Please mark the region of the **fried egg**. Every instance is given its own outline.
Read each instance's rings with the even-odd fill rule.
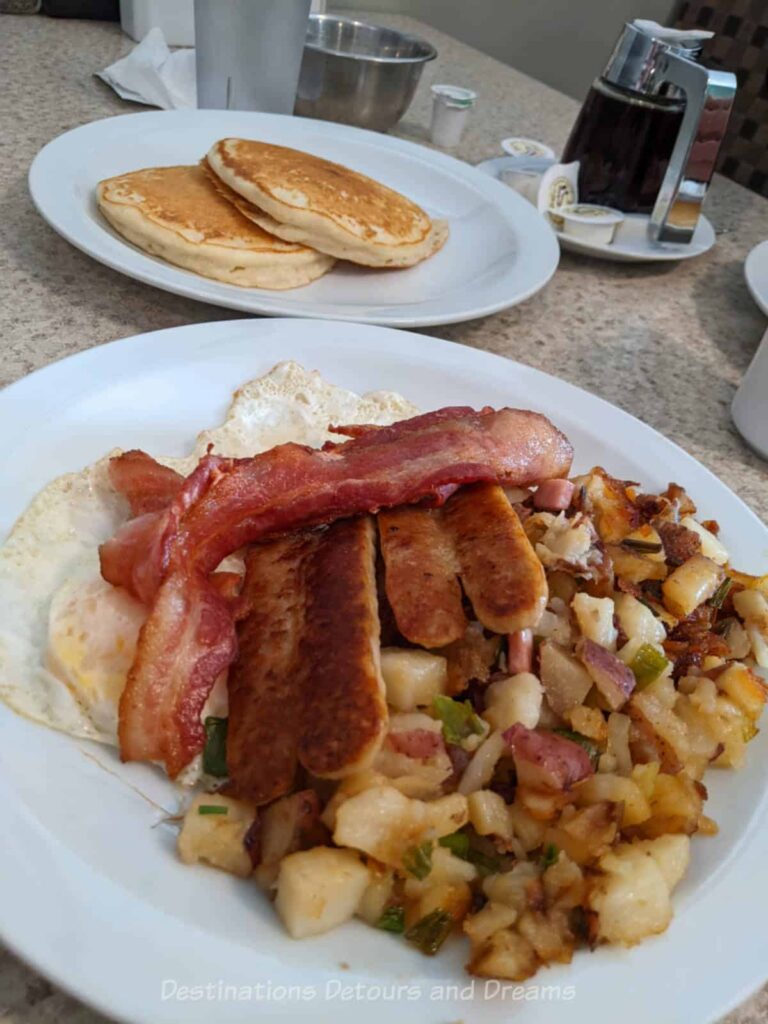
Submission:
[[[0,698],[20,714],[74,736],[117,746],[118,706],[146,614],[145,607],[125,591],[101,579],[97,547],[111,536],[129,516],[128,504],[111,486],[107,469],[112,452],[92,465],[54,480],[37,495],[15,525],[0,552]],[[405,398],[386,391],[361,396],[334,386],[294,362],[285,362],[235,391],[226,419],[220,426],[201,431],[189,456],[179,459],[154,457],[183,474],[190,473],[210,443],[217,454],[244,458],[288,441],[317,446],[336,436],[327,431],[329,423],[392,423],[418,411]],[[202,715],[226,713],[226,679],[221,677],[210,696]],[[185,782],[194,782],[200,769],[194,764],[184,775]],[[227,569],[238,567],[228,559]]]

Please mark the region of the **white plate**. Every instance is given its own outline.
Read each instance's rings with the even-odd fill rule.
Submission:
[[[182,866],[173,855],[174,834],[140,792],[170,810],[175,806],[173,786],[147,765],[120,765],[113,753],[30,724],[0,704],[0,802],[4,826],[0,852],[0,932],[5,942],[57,983],[114,1017],[135,1022],[201,1024],[277,1020],[386,1024],[439,1024],[464,1018],[474,1024],[603,1022],[616,1016],[625,1024],[654,1021],[698,1024],[716,1019],[763,981],[768,927],[766,777],[768,729],[751,744],[744,771],[711,773],[709,811],[722,825],[717,838],[695,840],[692,869],[675,896],[677,915],[666,935],[629,950],[579,952],[571,965],[542,970],[533,985],[575,987],[575,996],[541,1006],[508,993],[505,999],[478,982],[470,999],[439,986],[470,984],[461,967],[466,948],[458,941],[433,960],[416,954],[401,940],[354,922],[329,935],[303,942],[289,940],[257,886],[212,870]],[[736,565],[755,571],[768,568],[768,532],[723,484],[671,442],[615,407],[541,372],[471,348],[381,328],[312,321],[266,320],[219,322],[157,332],[94,348],[35,373],[0,394],[0,436],[15,439],[0,482],[0,530],[8,527],[35,491],[58,473],[79,468],[117,445],[170,454],[184,453],[197,429],[222,417],[233,388],[289,356],[320,370],[329,380],[357,390],[396,388],[424,408],[452,404],[533,406],[549,414],[575,443],[579,470],[598,463],[655,491],[673,479],[689,487],[704,515],[718,518]],[[234,984],[253,999],[162,999],[162,984]],[[359,985],[359,999],[325,998],[326,986]],[[375,986],[411,985],[395,1007]],[[306,985],[305,999],[288,1001],[277,985]]]
[[[768,241],[764,241],[753,248],[747,256],[744,268],[745,277],[748,289],[754,300],[763,313],[768,315]]]
[[[619,227],[613,242],[609,244],[592,243],[581,240],[557,230],[557,237],[563,249],[581,254],[616,262],[641,262],[674,261],[696,257],[708,251],[715,244],[716,238],[713,226],[704,215],[700,216],[692,241],[687,245],[668,243],[655,244],[648,241],[647,230],[650,216],[641,214],[626,214],[624,222]],[[497,157],[482,162],[476,167],[501,182],[500,173],[514,164],[509,157]]]
[[[339,319],[410,327],[461,321],[483,316],[523,301],[547,284],[557,267],[559,252],[553,233],[521,198],[462,161],[401,139],[339,124],[266,113],[190,110],[132,114],[100,120],[66,133],[44,147],[30,168],[29,185],[36,207],[53,228],[74,245],[105,264],[143,282],[196,299],[247,312]],[[228,136],[252,138],[302,149],[362,171],[412,198],[434,216],[449,219],[451,237],[436,256],[411,269],[376,271],[341,262],[326,276],[303,288],[281,291],[242,288],[210,280],[145,254],[118,236],[99,214],[93,194],[99,180],[143,167],[197,162],[217,139]]]

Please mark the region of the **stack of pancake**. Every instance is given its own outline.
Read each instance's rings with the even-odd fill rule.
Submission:
[[[285,289],[305,285],[325,274],[339,258],[370,267],[410,267],[436,253],[448,236],[447,222],[432,220],[425,211],[399,193],[347,167],[290,148],[254,141],[230,138],[217,141],[199,165],[152,168],[135,171],[99,182],[97,190],[98,206],[108,221],[122,236],[146,252],[207,277],[246,287]]]

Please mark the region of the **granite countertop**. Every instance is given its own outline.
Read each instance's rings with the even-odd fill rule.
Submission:
[[[430,329],[429,333],[497,353],[552,372],[628,410],[681,445],[730,485],[764,520],[768,518],[768,467],[744,445],[731,424],[728,410],[732,395],[765,329],[765,320],[750,298],[743,280],[743,261],[753,246],[768,237],[768,202],[726,179],[717,177],[711,189],[706,211],[718,231],[718,243],[708,255],[680,264],[627,266],[564,254],[557,275],[544,291],[516,308],[470,323]],[[0,224],[0,320],[3,349],[0,386],[67,354],[123,336],[188,323],[233,318],[233,312],[152,289],[97,264],[53,233],[34,211],[25,186],[29,163],[41,146],[63,131],[99,118],[141,109],[122,101],[92,74],[126,53],[132,44],[113,24],[0,15],[0,51],[4,73],[4,103],[0,112]],[[427,26],[406,18],[375,15],[374,19],[422,33],[438,47],[439,59],[427,65],[416,99],[396,133],[419,142],[427,142],[431,81],[447,81],[477,89],[480,97],[457,155],[473,163],[499,153],[498,140],[509,135],[531,136],[561,148],[577,110],[576,102]],[[0,1019],[7,1024],[96,1024],[103,1019],[53,987],[0,949]],[[728,1018],[729,1024],[768,1022],[768,987]]]

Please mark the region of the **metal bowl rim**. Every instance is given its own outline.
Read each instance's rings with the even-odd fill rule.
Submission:
[[[349,17],[331,14],[314,14],[309,16],[311,21],[332,21],[375,29],[384,29],[395,33],[404,41],[416,43],[427,51],[424,55],[412,57],[392,57],[350,53],[331,48],[309,41],[305,41],[304,49],[323,54],[331,55],[343,59],[385,64],[418,64],[425,63],[437,57],[437,50],[433,45],[421,37],[386,26]]]

